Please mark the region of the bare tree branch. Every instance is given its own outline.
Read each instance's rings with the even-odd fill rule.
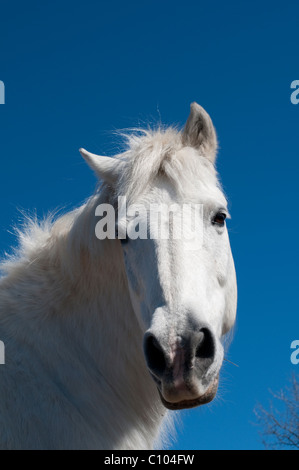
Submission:
[[[264,446],[269,449],[299,449],[299,386],[298,377],[293,373],[290,386],[277,393],[270,392],[277,406],[274,406],[271,400],[268,412],[260,403],[254,410],[258,420],[258,424],[262,427],[262,431],[260,432]]]

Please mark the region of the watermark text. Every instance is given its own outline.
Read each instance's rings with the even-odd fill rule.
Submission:
[[[290,348],[294,350],[291,354],[290,359],[292,364],[296,365],[299,364],[299,340],[296,340],[292,341]]]
[[[5,346],[3,342],[4,341],[0,341],[0,365],[4,365],[5,363]]]
[[[171,204],[150,204],[148,208],[140,204],[131,204],[127,208],[126,197],[118,196],[118,210],[116,211],[113,205],[106,203],[96,206],[95,215],[101,219],[96,223],[95,231],[96,237],[100,240],[117,238],[121,240],[129,239],[133,240],[140,239],[180,240],[191,241],[195,239],[202,244],[203,238],[203,204],[179,204],[175,203]]]
[[[5,87],[4,82],[0,80],[0,104],[5,104]]]
[[[290,98],[292,104],[297,105],[299,102],[299,80],[293,80],[291,84],[291,89],[295,89],[294,90],[291,95]]]

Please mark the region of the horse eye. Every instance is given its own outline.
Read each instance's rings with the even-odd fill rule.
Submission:
[[[221,212],[219,212],[213,217],[212,222],[214,224],[223,227],[225,222],[226,217],[227,217],[225,213]]]

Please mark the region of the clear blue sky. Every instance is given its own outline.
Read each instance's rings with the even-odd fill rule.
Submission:
[[[6,104],[0,106],[0,150],[1,162],[0,185],[1,218],[0,225],[0,254],[16,241],[8,231],[19,218],[17,207],[37,211],[39,217],[57,207],[73,208],[94,191],[95,179],[77,152],[81,145],[93,152],[111,155],[118,150],[112,130],[160,121],[166,124],[183,124],[188,116],[190,102],[197,101],[211,114],[218,133],[220,144],[218,167],[225,190],[229,198],[232,220],[228,222],[238,278],[239,302],[235,336],[227,357],[238,365],[224,364],[219,397],[208,406],[182,413],[175,449],[262,449],[253,411],[258,401],[267,406],[270,389],[276,391],[286,384],[291,373],[299,371],[290,361],[290,342],[299,338],[298,301],[298,243],[299,107],[290,103],[290,83],[299,78],[298,46],[299,42],[299,1],[190,1],[110,1],[1,1],[0,22],[0,78],[6,85]]]

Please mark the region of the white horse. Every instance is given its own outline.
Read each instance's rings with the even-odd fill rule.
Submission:
[[[15,255],[7,259],[0,268],[4,274],[0,281],[0,339],[5,345],[5,365],[0,365],[0,448],[5,449],[149,449],[156,442],[168,411],[197,406],[211,401],[216,394],[223,357],[221,338],[234,325],[236,309],[236,278],[226,225],[227,203],[219,184],[214,166],[217,143],[213,124],[208,114],[195,102],[183,132],[172,129],[148,131],[130,136],[128,150],[114,158],[93,155],[81,149],[83,156],[103,183],[99,190],[80,208],[59,218],[53,223],[32,221],[20,235],[20,246]],[[203,234],[190,240],[158,237],[119,240],[109,237],[100,241],[95,235],[95,227],[99,220],[95,211],[98,204],[108,203],[116,207],[119,195],[127,197],[127,203],[147,207],[151,204],[195,203],[203,206]],[[151,220],[151,234],[158,230]],[[191,224],[191,217],[183,220],[185,225]],[[175,219],[169,220],[170,232]]]

